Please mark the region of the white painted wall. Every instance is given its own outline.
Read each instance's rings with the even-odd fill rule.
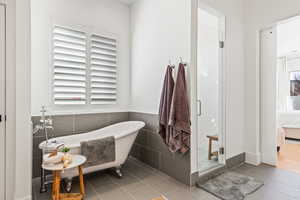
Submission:
[[[26,200],[32,199],[31,194],[31,182],[32,174],[31,176],[32,166],[32,139],[30,107],[31,103],[31,90],[30,86],[31,82],[31,65],[30,61],[31,57],[30,44],[31,37],[30,32],[30,0],[23,0],[21,1],[16,1],[16,168],[15,191],[15,199]]]
[[[151,113],[158,114],[159,103],[164,76],[166,68],[170,59],[173,64],[179,65],[180,57],[189,62],[190,58],[190,1],[175,0],[150,0],[138,0],[131,8],[132,13],[131,14],[132,51],[131,82],[131,111]]]
[[[260,161],[260,156],[259,111],[259,53],[258,38],[259,40],[258,31],[261,29],[271,25],[282,19],[299,14],[300,14],[300,1],[296,0],[287,0],[283,1],[279,0],[253,0],[249,1],[245,1],[245,8],[246,23],[247,25],[245,30],[246,60],[245,83],[246,87],[245,88],[246,93],[245,100],[246,109],[245,116],[245,128],[246,132],[245,137],[245,144],[246,158],[249,163],[258,164]]]
[[[138,0],[118,0],[121,2],[129,5],[137,1]]]
[[[84,113],[97,112],[105,112],[128,111],[130,83],[129,79],[130,75],[130,11],[128,6],[116,0],[89,0],[88,2],[84,0],[42,0],[32,0],[32,39],[32,72],[32,115],[39,115],[41,106],[45,105],[50,108],[52,114]],[[50,86],[52,77],[50,73],[51,65],[51,28],[53,23],[65,25],[70,25],[81,26],[91,28],[101,32],[117,35],[119,40],[118,75],[118,105],[81,106],[79,107],[65,106],[53,106]]]
[[[132,47],[131,100],[131,110],[134,111],[150,113],[158,113],[159,102],[165,69],[170,58],[177,65],[180,55],[184,60],[193,63],[188,68],[193,75],[195,71],[195,62],[189,58],[194,54],[191,50],[191,44],[193,44],[191,30],[191,23],[196,24],[191,19],[191,1],[194,5],[194,0],[190,1],[170,0],[161,1],[157,0],[141,0],[132,5]],[[244,38],[243,27],[244,29],[243,1],[236,0],[218,1],[200,0],[204,3],[221,12],[227,17],[226,65],[227,83],[227,114],[226,129],[227,133],[226,142],[227,149],[226,153],[227,159],[238,154],[244,152],[244,48],[243,42]],[[192,172],[197,171],[197,158],[196,151],[192,150]],[[192,137],[192,149],[196,147],[196,139]],[[196,81],[191,79],[192,87],[196,86]],[[195,105],[191,105],[192,111],[196,109]],[[192,88],[191,94],[196,95]],[[193,10],[193,17],[196,17]]]

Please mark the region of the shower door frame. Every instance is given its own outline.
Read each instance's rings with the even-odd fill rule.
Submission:
[[[225,59],[226,45],[226,16],[221,13],[215,9],[202,3],[198,2],[197,9],[197,15],[196,13],[197,21],[197,27],[199,22],[198,19],[198,9],[202,9],[219,18],[219,38],[220,42],[219,51],[219,75],[218,73],[219,79],[219,120],[218,118],[219,124],[218,130],[219,136],[218,134],[219,139],[218,144],[220,148],[219,151],[219,161],[218,161],[220,165],[225,165],[226,163],[226,104],[226,65]],[[198,133],[199,129],[198,124],[199,110],[201,108],[198,102],[198,83],[197,70],[198,72],[197,52],[195,56],[196,64],[195,62],[196,77],[194,77],[196,81],[196,92],[195,99],[197,107],[196,119],[197,120],[193,122],[196,123],[197,139],[197,145],[196,149],[197,155],[197,169],[199,173],[206,173],[206,171],[199,171],[199,156],[198,147],[199,143],[198,139]],[[198,50],[198,39],[197,37],[196,47]],[[196,30],[198,36],[198,26]],[[220,167],[217,164],[216,167]]]

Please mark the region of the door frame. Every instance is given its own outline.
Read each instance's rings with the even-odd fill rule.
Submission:
[[[255,161],[257,165],[263,163],[269,164],[275,166],[277,165],[277,152],[275,151],[274,155],[269,156],[266,161],[263,155],[262,149],[267,148],[275,148],[276,150],[276,146],[272,145],[264,146],[265,142],[263,140],[264,134],[261,129],[262,127],[262,118],[261,111],[262,113],[261,100],[261,89],[262,85],[261,81],[262,77],[261,68],[262,70],[261,61],[262,57],[261,44],[261,34],[264,30],[272,28],[277,28],[279,24],[285,23],[292,20],[296,18],[300,18],[300,13],[298,14],[289,16],[285,18],[283,18],[271,24],[260,29],[259,28],[258,34],[258,38],[257,45],[258,49],[257,54],[257,61],[256,68],[258,72],[257,74],[258,76],[258,86],[256,89],[257,99],[259,103],[256,105],[257,117],[258,126],[255,128],[257,128],[258,136],[257,143],[258,141],[257,148],[259,154],[258,158],[259,159]],[[271,156],[276,156],[276,161],[270,162],[268,161],[272,160]],[[277,140],[277,135],[275,131],[274,136],[275,138],[272,139]],[[277,123],[275,122],[274,126],[276,127]],[[277,39],[276,41],[276,47],[277,45]],[[277,74],[273,74],[274,77]],[[276,73],[277,69],[275,72]]]
[[[6,23],[7,19],[6,12],[6,4],[0,2],[0,6],[2,10],[3,8],[4,14],[3,12],[4,18],[4,32],[3,30],[4,36],[3,34],[4,41],[2,41],[4,44],[3,48],[4,50],[3,55],[4,59],[2,64],[4,64],[4,66],[0,66],[4,68],[0,70],[4,73],[0,76],[3,76],[0,80],[3,78],[4,79],[0,82],[1,85],[3,80],[3,88],[0,89],[2,90],[0,96],[0,103],[3,99],[3,104],[1,103],[0,107],[3,107],[3,112],[1,113],[0,114],[2,118],[0,123],[2,123],[0,125],[3,126],[1,129],[3,128],[4,133],[3,134],[4,147],[3,158],[1,158],[0,162],[4,161],[3,166],[3,172],[0,172],[4,174],[3,185],[1,189],[2,190],[3,189],[4,194],[0,194],[3,195],[0,197],[6,198],[6,191],[7,187],[6,182],[7,177],[6,176],[6,152],[7,152],[6,148],[6,135],[7,131],[6,122],[6,64],[7,66],[6,57],[7,59],[6,50],[6,46],[7,48],[6,41],[6,30],[7,32]],[[3,96],[1,96],[2,95],[3,93]]]
[[[6,10],[6,46],[5,50],[6,56],[6,113],[7,117],[6,124],[6,144],[5,173],[5,199],[10,200],[15,198],[15,172],[16,138],[16,8],[14,0],[0,0],[1,5],[5,6]]]
[[[221,111],[219,121],[220,122],[219,129],[220,134],[219,137],[219,146],[224,148],[224,154],[221,156],[219,156],[219,163],[225,166],[226,162],[226,132],[227,128],[226,123],[227,125],[226,116],[227,101],[226,88],[227,90],[226,73],[227,68],[226,65],[226,49],[227,45],[226,40],[226,16],[222,13],[204,3],[197,1],[197,10],[195,14],[197,26],[198,27],[198,9],[202,9],[219,18],[220,25],[219,40],[225,43],[224,47],[219,49],[219,79],[220,83],[219,92],[220,97],[219,100],[219,107]],[[197,108],[197,112],[192,112],[193,117],[192,117],[194,125],[194,130],[197,134],[195,134],[196,145],[196,149],[193,150],[196,151],[197,171],[200,173],[207,173],[205,172],[199,172],[198,169],[199,169],[198,140],[198,114],[199,106],[197,100],[198,100],[197,83],[197,78],[198,64],[197,60],[198,38],[198,28],[195,29],[196,33],[192,36],[195,38],[195,43],[196,45],[192,47],[194,56],[193,64],[195,65],[194,72],[191,76],[195,80],[192,82],[196,85],[192,86],[193,87],[195,95],[192,95],[192,105],[194,102],[194,108]],[[196,52],[194,51],[196,47]]]
[[[265,100],[263,94],[263,90],[264,80],[269,78],[265,77],[263,71],[265,69],[263,65],[263,49],[262,51],[263,38],[262,38],[266,31],[271,31],[275,38],[274,39],[275,52],[272,53],[276,55],[271,62],[277,66],[277,24],[271,26],[264,28],[259,31],[259,116],[260,148],[260,159],[262,163],[268,164],[273,166],[277,166],[277,160],[276,149],[277,145],[276,138],[277,140],[276,131],[276,124],[277,120],[276,111],[276,103],[277,101],[276,96],[277,90],[276,86],[274,88],[270,88],[267,90],[271,91],[271,94],[275,94],[274,100],[273,102],[268,101],[268,106],[264,106],[264,102]],[[271,70],[268,77],[274,79],[275,77],[274,85],[276,85],[276,77],[277,67],[274,69],[276,70]],[[264,110],[271,110],[275,116],[271,117],[264,117]],[[270,130],[273,129],[273,134],[268,131],[263,131],[266,129]],[[273,105],[273,108],[269,107]]]

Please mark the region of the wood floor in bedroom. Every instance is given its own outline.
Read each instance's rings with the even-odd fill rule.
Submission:
[[[278,160],[277,167],[281,169],[292,171],[298,173],[300,173],[300,143],[293,143],[287,142],[287,144],[284,144],[281,148],[280,152],[278,152]]]

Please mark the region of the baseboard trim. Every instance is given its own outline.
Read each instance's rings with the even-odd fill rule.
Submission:
[[[262,155],[253,153],[247,152],[246,153],[246,160],[245,162],[252,165],[259,166],[257,165],[261,164],[261,156]]]
[[[221,174],[223,174],[227,169],[226,165],[219,165],[207,171],[203,172],[199,174],[198,175],[198,180],[196,182],[196,186],[199,183],[203,183],[220,175]]]
[[[191,174],[191,186],[193,186],[197,184],[198,183],[202,183],[207,181],[225,172],[226,171],[239,166],[245,163],[245,153],[241,153],[226,160],[226,165],[219,165],[207,171],[201,172],[203,173],[196,172]]]
[[[244,163],[245,163],[246,156],[245,153],[241,153],[226,160],[226,167],[230,169],[231,168],[233,168],[239,166]]]
[[[15,198],[15,200],[32,200],[32,196],[30,194],[29,196],[21,198]]]
[[[197,172],[195,172],[191,174],[190,181],[190,186],[194,186],[198,180],[199,178],[199,173]]]

